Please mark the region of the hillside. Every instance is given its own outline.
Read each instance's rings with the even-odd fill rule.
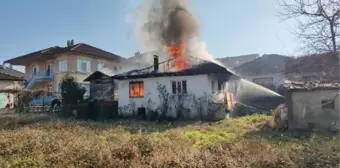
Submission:
[[[269,167],[307,167],[311,168],[330,167],[339,167],[339,135],[332,136],[327,134],[313,133],[289,132],[283,134],[271,131],[271,129],[266,127],[271,125],[272,116],[256,115],[242,118],[226,120],[214,123],[185,122],[165,123],[159,123],[131,120],[123,120],[104,122],[90,122],[58,119],[44,115],[20,114],[0,114],[0,167],[203,167],[235,167],[239,168],[246,167],[258,168]]]
[[[226,67],[231,69],[246,63],[251,61],[261,56],[258,54],[250,54],[248,55],[235,56],[227,57],[217,58],[218,62],[219,61],[226,66]]]

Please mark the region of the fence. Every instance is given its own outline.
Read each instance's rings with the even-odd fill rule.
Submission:
[[[76,117],[79,119],[90,119],[95,120],[108,119],[112,119],[118,116],[118,101],[92,101],[88,102],[80,102],[77,106],[77,113]]]

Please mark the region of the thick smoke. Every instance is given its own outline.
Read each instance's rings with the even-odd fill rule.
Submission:
[[[152,36],[156,37],[159,43],[170,45],[174,45],[178,46],[181,42],[188,43],[189,39],[193,38],[194,36],[198,35],[198,26],[197,22],[184,5],[180,4],[179,0],[160,0],[159,3],[154,3],[149,11],[148,15],[148,19],[144,26],[144,31],[148,32]]]
[[[213,58],[209,53],[206,48],[206,44],[199,39],[199,26],[198,22],[190,11],[189,8],[189,0],[145,0],[134,13],[133,21],[136,29],[136,33],[139,38],[141,43],[142,51],[146,51],[161,49],[166,45],[170,45],[177,46],[181,43],[185,43],[185,48],[184,53],[181,54],[184,56],[188,56],[188,55],[213,62],[223,66],[222,64],[215,60]]]

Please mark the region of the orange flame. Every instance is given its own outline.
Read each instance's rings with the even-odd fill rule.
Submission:
[[[180,43],[180,44],[176,46],[166,45],[166,50],[168,54],[174,58],[174,65],[176,69],[177,70],[181,70],[189,66],[189,64],[183,56],[183,52],[185,48],[185,44],[184,43]]]
[[[140,82],[136,83],[130,83],[129,86],[129,96],[132,97],[143,97],[144,95],[144,83]]]

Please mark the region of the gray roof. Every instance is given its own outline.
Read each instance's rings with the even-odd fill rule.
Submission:
[[[146,78],[153,77],[176,76],[187,76],[203,74],[223,74],[227,76],[233,76],[232,72],[228,71],[226,68],[211,62],[207,62],[203,61],[199,64],[197,64],[179,71],[163,72],[154,71],[151,67],[150,69],[135,70],[116,75],[111,78],[116,79],[122,80],[127,79]],[[161,63],[164,64],[165,62]]]
[[[24,76],[24,73],[21,72],[10,68],[5,67],[1,65],[0,66],[0,80],[23,80]]]
[[[317,90],[324,89],[322,90],[332,89],[339,90],[340,88],[340,83],[336,82],[332,83],[325,83],[313,81],[309,81],[305,82],[296,81],[286,80],[284,85],[287,90],[310,90]]]

